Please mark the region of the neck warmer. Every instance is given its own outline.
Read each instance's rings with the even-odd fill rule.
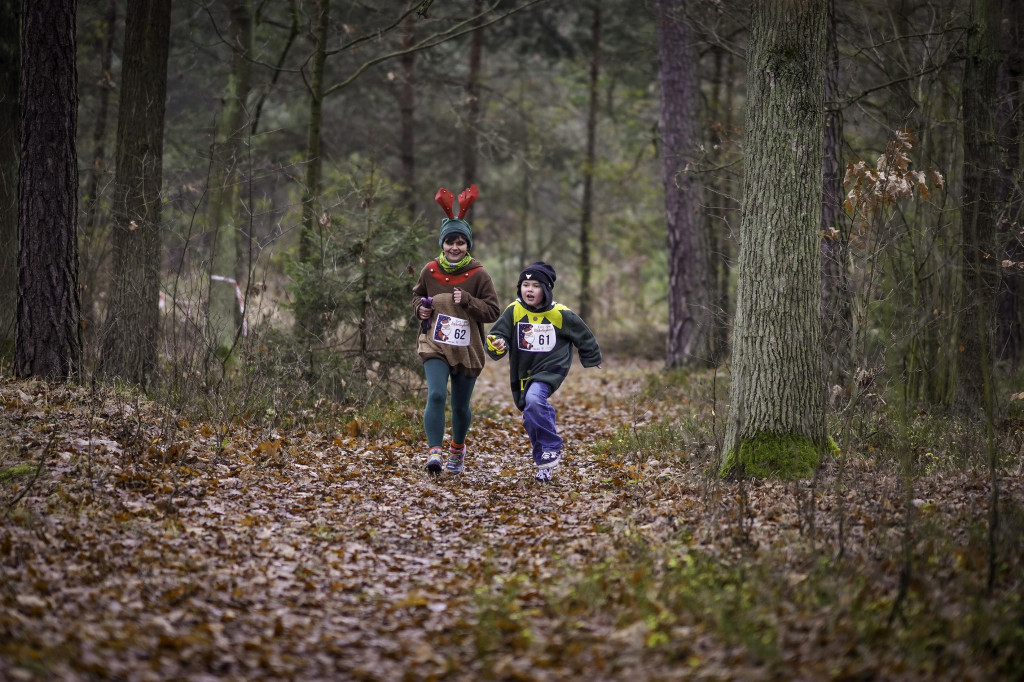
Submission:
[[[440,267],[443,271],[450,274],[463,267],[469,264],[472,259],[471,255],[467,252],[465,256],[459,261],[453,264],[448,261],[443,251],[442,251],[437,260]]]

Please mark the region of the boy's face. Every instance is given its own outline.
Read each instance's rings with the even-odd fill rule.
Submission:
[[[535,307],[542,303],[544,299],[543,285],[539,282],[532,280],[524,280],[520,287],[520,296],[525,304]]]
[[[449,263],[455,263],[462,259],[468,251],[468,243],[463,235],[457,234],[447,236],[443,243],[443,249],[445,256]]]

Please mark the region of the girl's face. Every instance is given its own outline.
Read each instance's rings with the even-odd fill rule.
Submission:
[[[543,285],[539,282],[532,280],[524,280],[520,287],[520,295],[524,303],[533,307],[540,305],[544,299]]]
[[[449,263],[455,263],[462,259],[468,252],[468,243],[464,236],[457,234],[453,235],[449,235],[445,240],[443,244],[443,249],[445,256]]]

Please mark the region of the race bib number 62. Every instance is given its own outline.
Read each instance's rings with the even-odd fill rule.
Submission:
[[[454,317],[442,314],[439,314],[434,327],[432,337],[437,342],[448,345],[465,347],[470,345],[470,325],[468,320]]]

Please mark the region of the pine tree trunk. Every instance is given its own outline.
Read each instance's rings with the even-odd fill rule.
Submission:
[[[593,190],[594,168],[596,162],[595,147],[597,120],[601,18],[600,5],[594,4],[591,36],[591,48],[589,98],[585,153],[583,167],[583,192],[581,214],[580,253],[580,299],[578,313],[584,319],[589,318],[591,303],[591,235],[593,223]]]
[[[655,4],[659,58],[659,79],[661,87],[660,120],[663,151],[663,180],[665,196],[669,266],[667,367],[710,365],[713,361],[708,344],[711,328],[708,248],[700,220],[701,202],[701,184],[697,175],[698,118],[700,95],[696,67],[697,59],[693,35],[685,21],[686,0],[658,0]]]
[[[240,215],[240,191],[244,159],[241,153],[247,130],[245,108],[251,82],[252,16],[249,0],[226,0],[231,17],[230,42],[232,50],[231,70],[223,96],[223,102],[212,157],[210,185],[210,231],[213,237],[212,265],[209,300],[209,327],[212,343],[219,357],[227,357],[240,331],[240,318],[237,292],[241,282],[238,278],[239,237],[247,225],[247,216]]]
[[[995,228],[999,215],[997,200],[999,175],[998,170],[999,156],[995,136],[995,118],[998,64],[999,0],[973,0],[971,8],[972,29],[969,36],[962,91],[964,127],[963,205],[962,218],[962,303],[960,336],[961,348],[954,405],[959,413],[974,415],[984,403],[984,391],[992,375],[994,304],[998,280],[998,265],[992,254],[998,253],[995,244]]]
[[[18,246],[18,295],[16,321],[15,373],[20,376],[34,376],[60,380],[77,375],[81,369],[81,339],[77,241],[78,175],[76,141],[77,107],[75,0],[39,0],[24,4],[21,28],[21,103]]]
[[[101,78],[97,88],[97,111],[92,134],[92,161],[83,195],[85,216],[81,238],[81,263],[80,274],[82,298],[82,320],[89,347],[95,335],[97,314],[96,301],[100,285],[99,280],[109,242],[105,231],[101,226],[101,214],[99,197],[101,178],[106,175],[106,142],[109,102],[111,95],[115,90],[111,73],[116,22],[117,0],[108,0],[103,21],[103,42],[101,54]]]
[[[102,373],[144,385],[149,385],[156,369],[159,317],[158,303],[160,274],[162,161],[171,0],[139,0],[128,3],[117,134],[116,165],[113,199],[113,272],[100,365]]]
[[[20,51],[19,38],[20,16],[18,0],[0,0],[0,91],[6,94],[0,98],[0,358],[11,358],[14,348],[15,313],[17,300],[18,186],[19,107]]]
[[[820,223],[823,180],[823,158],[825,38],[825,0],[768,0],[754,6],[747,62],[747,88],[745,182],[741,224],[737,301],[734,329],[729,412],[721,473],[789,477],[813,475],[827,442],[824,415],[825,395],[822,363]]]

